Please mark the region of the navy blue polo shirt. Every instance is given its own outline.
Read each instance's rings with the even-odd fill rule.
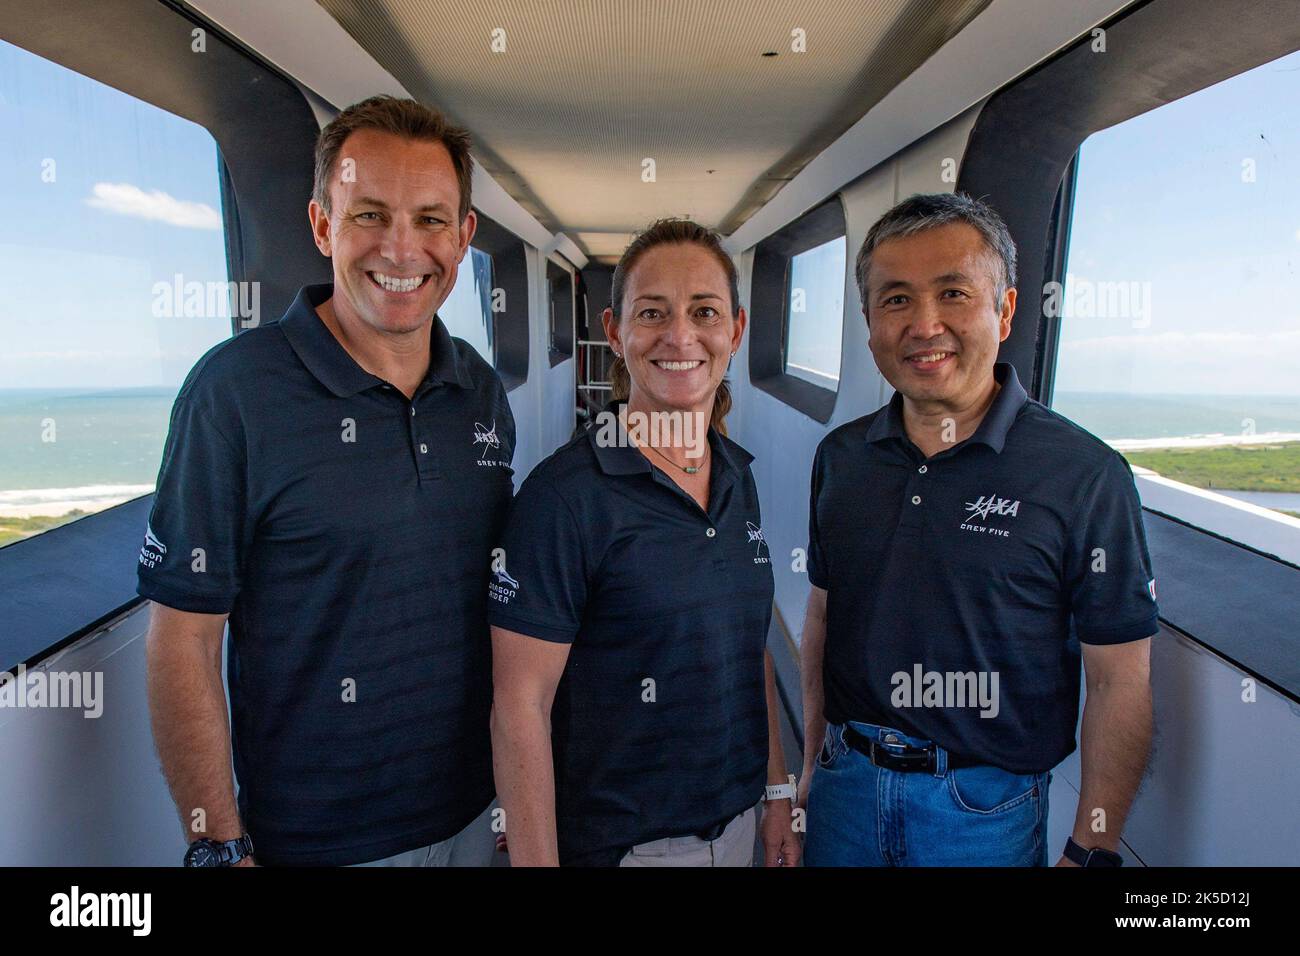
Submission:
[[[600,446],[598,428],[590,428],[538,466],[519,489],[504,538],[505,570],[492,578],[489,618],[493,625],[544,640],[572,644],[551,712],[559,858],[564,865],[614,865],[634,845],[666,837],[699,834],[755,805],[764,792],[768,748],[763,655],[775,586],[748,452],[710,428],[712,460],[708,513],[635,447]]]
[[[812,584],[828,591],[827,630],[823,672],[826,718],[836,723],[852,720],[884,725],[935,741],[956,754],[1018,773],[1043,773],[1074,750],[1080,686],[1080,643],[1115,644],[1149,637],[1158,630],[1155,590],[1139,503],[1130,468],[1119,454],[1072,422],[1027,397],[1010,364],[994,368],[1001,387],[973,436],[927,459],[905,434],[900,394],[881,410],[835,429],[821,442],[813,465],[808,573]]]
[[[471,822],[494,797],[490,752],[490,647],[485,595],[491,552],[510,506],[514,426],[504,389],[492,367],[434,317],[430,366],[413,399],[357,365],[321,321],[314,308],[333,294],[329,284],[305,287],[282,319],[225,341],[200,359],[177,395],[138,571],[140,595],[182,611],[229,614],[228,680],[239,809],[261,863],[345,865],[372,860],[446,839]]]

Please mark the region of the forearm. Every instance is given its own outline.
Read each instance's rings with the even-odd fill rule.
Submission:
[[[220,841],[235,839],[244,833],[235,801],[229,725],[219,652],[214,656],[194,634],[161,634],[152,629],[148,640],[147,685],[152,728],[159,760],[189,841],[205,837]]]
[[[1072,835],[1075,841],[1086,846],[1117,850],[1125,820],[1146,768],[1152,731],[1151,685],[1145,679],[1111,683],[1101,683],[1088,689],[1081,728],[1081,792]]]
[[[782,784],[788,782],[789,771],[782,741],[780,714],[780,703],[775,678],[774,665],[769,651],[764,650],[765,688],[767,704],[768,739],[769,745],[767,780],[768,784]]]
[[[826,729],[826,719],[824,713],[823,664],[825,637],[825,619],[810,600],[801,639],[800,655],[801,663],[801,680],[804,732],[803,775],[808,775],[815,769],[816,761]]]
[[[536,705],[503,701],[499,696],[493,705],[491,728],[494,773],[498,795],[505,815],[507,843],[512,866],[559,866],[558,857],[554,773],[549,716]]]

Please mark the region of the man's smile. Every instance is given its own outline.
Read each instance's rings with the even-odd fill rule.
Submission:
[[[367,271],[366,274],[373,284],[390,293],[407,294],[414,292],[421,288],[428,278],[429,274],[410,276],[396,276],[374,271]]]
[[[945,366],[954,358],[956,353],[948,350],[935,349],[916,353],[905,357],[904,361],[914,369],[929,372]]]

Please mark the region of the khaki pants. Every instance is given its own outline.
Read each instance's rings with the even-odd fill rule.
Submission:
[[[707,841],[695,836],[664,838],[635,846],[619,863],[619,867],[748,867],[753,865],[757,811],[752,807],[730,822],[717,840]]]
[[[467,867],[490,866],[495,852],[496,834],[491,831],[492,812],[498,805],[495,799],[484,812],[470,824],[457,834],[441,842],[396,854],[385,858],[355,865],[362,867]]]

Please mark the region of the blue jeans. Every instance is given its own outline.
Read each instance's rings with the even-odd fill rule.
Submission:
[[[940,748],[935,772],[900,772],[877,767],[868,757],[849,747],[844,739],[844,724],[828,724],[824,745],[818,757],[808,798],[804,861],[806,866],[1045,866],[1047,862],[1046,831],[1050,772],[1022,775],[987,766],[947,769],[947,752]],[[923,747],[931,742],[877,725],[852,721],[851,726],[862,735],[881,742],[892,733],[901,743]]]

